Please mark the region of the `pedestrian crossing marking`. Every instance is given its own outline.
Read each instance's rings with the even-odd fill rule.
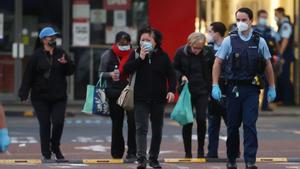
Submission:
[[[257,158],[256,161],[259,162],[288,162],[288,159],[286,158]]]
[[[18,160],[14,159],[8,159],[4,160],[0,160],[0,164],[41,164],[42,162],[41,160],[33,159],[16,159]]]
[[[124,163],[123,159],[84,159],[83,162],[85,164],[119,164]]]
[[[164,159],[164,162],[167,163],[205,163],[206,161],[206,159],[204,158],[168,158]]]

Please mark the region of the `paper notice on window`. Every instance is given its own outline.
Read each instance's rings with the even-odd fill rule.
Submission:
[[[114,26],[117,27],[121,27],[126,26],[126,19],[127,21],[126,12],[125,10],[115,10],[114,13]]]
[[[4,34],[3,36],[4,32],[4,14],[2,13],[0,13],[0,39],[3,39],[4,38]]]
[[[110,44],[114,43],[116,34],[121,31],[124,31],[130,34],[131,38],[131,42],[134,43],[136,43],[137,35],[137,30],[136,28],[128,27],[106,27],[105,36],[106,34],[105,38],[105,42],[106,44]]]
[[[105,9],[92,9],[91,12],[91,19],[90,17],[91,23],[96,24],[105,24],[107,21],[107,13]]]
[[[78,22],[74,21],[73,24],[73,46],[89,46],[90,44],[90,26],[89,22]]]

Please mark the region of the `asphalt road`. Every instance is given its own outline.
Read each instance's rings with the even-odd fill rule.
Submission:
[[[110,145],[111,139],[110,135],[111,129],[111,123],[109,118],[94,116],[77,116],[75,117],[70,117],[66,119],[65,128],[62,140],[62,150],[66,158],[71,160],[94,159],[110,159]],[[259,146],[258,157],[273,157],[300,158],[300,117],[260,117],[257,124],[259,135]],[[8,152],[0,155],[0,159],[41,159],[39,144],[39,139],[38,124],[36,118],[20,117],[8,117],[7,121],[12,142]],[[184,152],[181,134],[181,127],[174,122],[166,118],[164,123],[163,142],[162,142],[160,159],[173,158],[180,158],[184,157]],[[30,164],[0,164],[0,169],[23,169],[73,168],[81,168],[92,169],[96,168],[111,169],[134,169],[137,164],[87,164],[65,163],[46,163],[34,165]],[[192,169],[196,168],[211,169],[225,169],[225,163],[210,163],[162,163],[163,169]],[[257,163],[258,167],[262,169],[300,169],[300,163],[282,163],[270,162],[268,163]],[[220,138],[220,145],[219,158],[226,158],[225,149],[226,131],[223,125]],[[193,146],[193,155],[196,156],[196,132],[194,125]],[[241,161],[238,168],[244,168],[244,165]],[[126,137],[126,126],[125,122],[124,135]]]

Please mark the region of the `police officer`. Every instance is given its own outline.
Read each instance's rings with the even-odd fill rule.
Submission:
[[[280,38],[276,35],[278,35],[271,27],[267,25],[268,14],[267,11],[263,10],[259,10],[257,13],[258,22],[257,22],[258,24],[253,27],[255,31],[259,32],[263,38],[264,38],[267,43],[271,56],[274,56],[276,53],[276,39]],[[267,111],[272,111],[272,110],[268,105],[267,97],[268,85],[267,80],[268,79],[264,78],[265,84],[266,84],[264,90],[264,95],[262,103],[262,110]],[[271,61],[273,60],[272,58]]]
[[[257,138],[256,123],[258,116],[258,104],[259,88],[255,77],[259,73],[265,73],[269,83],[268,98],[269,102],[275,99],[276,95],[273,72],[272,66],[270,60],[271,56],[265,40],[260,37],[258,33],[254,32],[251,26],[253,21],[253,12],[248,8],[240,8],[235,12],[238,30],[233,32],[227,37],[224,40],[220,48],[216,54],[215,62],[213,68],[213,76],[212,95],[215,100],[220,100],[222,95],[218,82],[220,75],[222,64],[224,64],[224,68],[225,78],[228,82],[226,91],[227,101],[227,131],[228,135],[227,144],[227,156],[228,158],[227,169],[237,169],[236,160],[237,153],[239,149],[237,139],[240,125],[243,123],[244,135],[244,156],[246,167],[246,169],[257,169],[255,163],[258,144]],[[261,66],[257,67],[264,64],[260,62],[265,62],[265,69]]]
[[[291,82],[290,76],[290,69],[291,65],[294,61],[295,58],[293,48],[293,30],[292,25],[289,19],[285,14],[285,13],[284,9],[280,7],[280,8],[275,9],[275,18],[277,22],[278,26],[278,32],[280,36],[279,47],[279,54],[281,59],[281,63],[283,63],[282,67],[282,71],[278,78],[278,101],[282,101],[284,105],[289,105],[294,104],[294,101],[293,86]]]
[[[207,157],[210,158],[218,158],[218,152],[219,136],[221,124],[221,121],[222,117],[226,125],[226,110],[225,106],[226,102],[225,89],[225,84],[224,75],[221,75],[219,82],[222,93],[223,93],[221,101],[213,100],[215,99],[210,98],[208,106],[208,133],[209,137],[208,152]],[[215,56],[216,53],[219,49],[224,39],[225,34],[226,30],[226,26],[221,22],[214,22],[212,23],[211,23],[208,29],[207,39],[208,45],[212,50]],[[239,138],[237,141],[239,142]]]

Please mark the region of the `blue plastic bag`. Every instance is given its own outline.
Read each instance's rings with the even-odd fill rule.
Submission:
[[[0,131],[0,152],[4,152],[7,151],[8,147],[10,143],[10,139],[8,135],[8,131],[7,128],[1,128]]]
[[[182,91],[172,113],[171,114],[171,119],[172,119],[176,121],[181,125],[183,125],[194,122],[193,121],[193,113],[191,101],[191,95],[188,88],[188,84],[187,82],[184,86]]]

